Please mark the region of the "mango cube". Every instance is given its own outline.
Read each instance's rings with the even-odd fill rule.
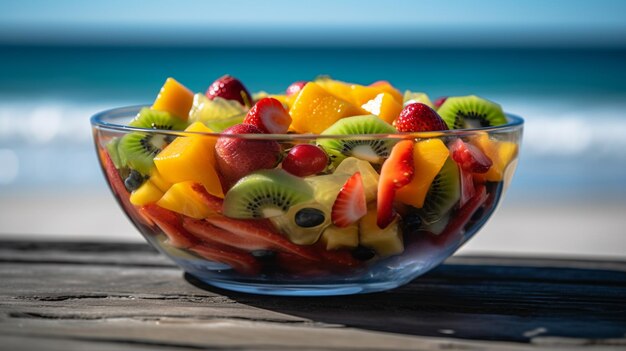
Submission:
[[[326,78],[322,79],[318,79],[314,82],[325,90],[338,98],[343,100],[354,104],[353,96],[352,91],[351,84],[344,82],[331,79]]]
[[[377,95],[376,94],[375,98],[362,105],[363,109],[377,116],[386,122],[392,124],[395,119],[397,119],[403,108],[402,104],[396,101],[391,94],[387,93],[381,93]]]
[[[158,200],[157,205],[161,207],[187,216],[193,218],[204,219],[214,212],[206,205],[201,196],[192,187],[195,182],[190,181],[173,184],[168,191]]]
[[[160,189],[152,182],[149,180],[147,180],[138,188],[132,192],[129,199],[132,204],[136,206],[142,206],[156,202],[162,197],[164,192]]]
[[[149,180],[151,182],[159,189],[163,192],[163,193],[167,191],[172,184],[172,183],[167,181],[158,171],[158,169],[154,168],[151,173]]]
[[[325,130],[338,120],[344,117],[366,114],[366,112],[359,107],[337,97],[323,89],[317,84],[313,82],[309,82],[305,86],[298,94],[291,107],[290,112],[292,119],[291,129],[299,133],[314,133],[318,134]]]
[[[401,92],[395,88],[387,81],[378,81],[369,85],[369,87],[374,87],[378,88],[381,92],[385,92],[391,94],[396,102],[400,103],[401,105],[403,102],[403,96]]]
[[[151,108],[151,109],[168,112],[185,121],[188,119],[189,112],[193,103],[193,92],[172,78],[167,78]]]
[[[223,191],[221,185],[216,169],[216,162],[214,152],[216,142],[216,138],[211,136],[196,135],[178,137],[164,149],[154,158],[154,162],[159,173],[165,180],[171,183],[176,183],[188,181],[193,181],[202,184],[210,194],[222,198],[224,197]],[[200,132],[211,132],[211,130],[198,121],[189,126],[185,131]]]

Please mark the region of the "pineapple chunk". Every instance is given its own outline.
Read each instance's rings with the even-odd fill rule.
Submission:
[[[157,202],[163,195],[163,191],[150,180],[147,180],[138,188],[130,194],[130,201],[133,205],[137,206],[141,206]]]
[[[169,189],[158,201],[157,205],[161,207],[187,216],[193,218],[204,219],[214,212],[206,205],[201,196],[191,186],[196,182],[190,181],[173,184]]]
[[[151,108],[153,109],[168,112],[185,121],[186,121],[193,102],[193,92],[172,78],[167,78]]]
[[[360,172],[362,179],[367,203],[372,202],[376,200],[378,188],[379,178],[380,176],[372,166],[370,162],[353,157],[347,157],[337,167],[333,175],[346,175],[346,180],[356,172]]]
[[[344,117],[366,114],[366,112],[359,107],[339,98],[328,92],[315,83],[310,82],[300,91],[293,102],[290,111],[292,119],[291,129],[299,133],[314,133],[319,134],[340,119]]]
[[[419,208],[423,207],[426,196],[432,182],[443,166],[449,156],[449,150],[440,139],[428,139],[415,144],[413,151],[414,166],[416,171],[413,178],[410,183],[397,190],[396,195],[396,200],[403,203]]]
[[[381,93],[377,95],[376,94],[375,98],[362,105],[363,109],[377,116],[386,122],[392,124],[394,120],[398,118],[403,108],[402,104],[398,103],[391,94],[387,93]]]
[[[357,247],[359,243],[359,225],[356,223],[342,229],[333,225],[325,229],[320,239],[326,250],[351,249]]]
[[[359,222],[359,240],[361,245],[373,249],[381,257],[386,257],[402,253],[404,250],[402,234],[400,230],[398,217],[395,218],[393,222],[383,229],[379,228],[377,224],[377,214],[376,209],[371,209]]]
[[[223,191],[221,185],[216,169],[216,162],[214,154],[214,150],[216,141],[215,137],[199,135],[178,137],[163,150],[154,158],[154,162],[158,171],[167,182],[176,183],[188,181],[194,181],[202,184],[210,194],[222,198],[224,197]],[[185,131],[202,132],[212,132],[200,122],[196,122],[189,126]]]

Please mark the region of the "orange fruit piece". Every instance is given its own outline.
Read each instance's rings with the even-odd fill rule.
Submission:
[[[214,152],[216,141],[216,137],[200,135],[192,135],[178,137],[166,147],[154,158],[154,162],[159,173],[165,180],[171,183],[178,183],[188,181],[198,182],[203,185],[210,194],[222,198],[224,197],[223,191],[221,185],[216,169],[216,162]],[[212,132],[209,128],[205,127],[201,122],[196,122],[189,126],[185,131],[202,132]]]
[[[162,111],[166,111],[183,120],[186,121],[193,102],[193,92],[174,79],[172,78],[167,78],[152,106],[152,109]]]
[[[384,92],[376,95],[374,99],[370,100],[366,103],[361,106],[363,109],[377,116],[386,122],[392,124],[394,120],[398,118],[403,108],[402,104],[396,101],[391,94]]]
[[[440,139],[428,139],[416,143],[413,150],[413,158],[415,170],[413,178],[410,183],[397,190],[396,195],[396,200],[405,204],[411,205],[417,208],[423,207],[426,196],[432,182],[443,166],[449,156],[449,150]]]
[[[298,133],[312,133],[319,134],[340,119],[345,117],[366,114],[363,109],[337,97],[324,89],[319,85],[313,82],[309,82],[305,86],[298,94],[291,107],[290,112],[292,119],[291,129]]]

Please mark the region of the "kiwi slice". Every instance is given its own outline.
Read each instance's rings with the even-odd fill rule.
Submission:
[[[307,182],[280,169],[259,170],[242,178],[228,191],[224,199],[223,208],[224,215],[233,218],[267,218],[284,215],[293,205],[313,199],[313,189]]]
[[[317,144],[325,149],[333,163],[336,167],[345,158],[351,156],[374,163],[380,164],[388,157],[391,150],[397,141],[392,139],[342,139],[320,138]],[[366,134],[393,134],[398,132],[395,128],[378,117],[374,115],[365,115],[342,118],[321,133],[321,135],[343,135]]]
[[[187,127],[187,123],[179,118],[174,116],[168,112],[155,110],[148,108],[142,108],[135,118],[129,123],[129,126],[148,129],[171,130],[183,130]]]
[[[120,138],[116,137],[113,137],[105,146],[110,157],[116,169],[119,169],[125,166],[125,163],[123,163],[118,152],[118,147]]]
[[[143,175],[149,175],[154,166],[153,158],[164,148],[167,143],[167,136],[162,134],[154,133],[133,132],[125,135],[119,141],[117,148],[120,160],[127,166]]]
[[[458,166],[450,156],[444,164],[442,168],[431,184],[425,199],[424,206],[419,210],[419,214],[424,224],[429,225],[441,220],[454,206],[460,200],[460,178]]]
[[[507,123],[506,117],[500,105],[474,95],[469,96],[455,97],[448,97],[437,111],[438,113],[446,123],[450,129],[464,129],[486,127],[501,125]]]

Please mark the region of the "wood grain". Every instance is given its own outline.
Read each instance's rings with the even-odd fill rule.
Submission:
[[[591,261],[538,258],[455,257],[430,273],[401,288],[382,293],[339,297],[299,298],[260,296],[235,293],[206,286],[181,272],[165,258],[144,244],[32,242],[0,241],[0,350],[86,350],[187,350],[204,349],[227,350],[442,350],[570,350],[625,350],[626,343],[626,263],[618,261]]]

